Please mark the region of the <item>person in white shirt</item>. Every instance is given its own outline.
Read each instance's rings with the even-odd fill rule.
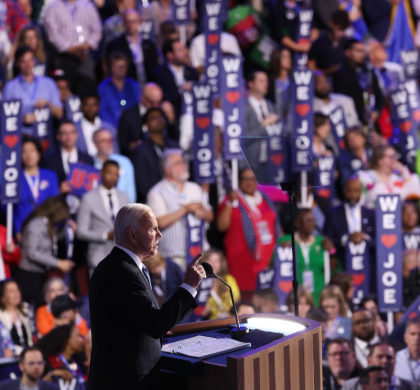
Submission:
[[[187,267],[186,260],[186,247],[187,225],[185,216],[189,213],[193,214],[199,219],[210,223],[213,219],[213,212],[208,203],[208,194],[204,192],[198,184],[188,181],[189,175],[188,168],[183,156],[183,151],[176,149],[167,149],[164,154],[162,164],[164,172],[164,179],[157,183],[150,191],[147,197],[147,203],[153,211],[156,216],[160,228],[165,231],[165,235],[160,244],[160,252],[165,257],[169,257],[180,266],[184,271]],[[205,237],[205,232],[203,232],[203,251],[208,250],[208,244]],[[207,225],[204,230],[207,231]]]
[[[112,160],[108,160],[103,165],[101,172],[101,176],[102,182],[98,189],[89,192],[83,196],[77,216],[77,237],[82,240],[89,242],[88,253],[88,264],[91,275],[101,260],[109,254],[114,245],[114,232],[113,228],[116,216],[118,212],[122,207],[130,202],[127,194],[116,189],[115,187],[118,181],[120,169],[118,163]]]
[[[375,330],[375,317],[373,313],[366,309],[362,309],[357,311],[353,313],[352,322],[352,328],[356,358],[360,365],[365,369],[368,365],[368,357],[370,353],[370,347],[375,344],[381,341]]]

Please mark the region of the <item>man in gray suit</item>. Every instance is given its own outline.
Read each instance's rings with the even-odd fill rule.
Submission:
[[[246,140],[245,145],[245,155],[250,167],[253,171],[257,181],[262,182],[267,181],[267,137],[276,133],[278,129],[276,126],[280,118],[275,112],[273,104],[265,98],[269,86],[267,74],[262,71],[256,71],[249,74],[247,82],[249,94],[246,104],[245,112],[246,116],[245,129],[246,137],[266,137],[264,138],[251,138]]]
[[[112,160],[108,160],[103,165],[101,172],[101,176],[102,182],[98,189],[92,191],[84,195],[82,199],[77,218],[77,237],[82,240],[89,242],[88,253],[88,263],[90,276],[98,264],[103,259],[110,253],[114,245],[114,222],[119,209],[130,202],[127,194],[116,189],[115,187],[118,181],[119,175],[119,167],[118,163]]]

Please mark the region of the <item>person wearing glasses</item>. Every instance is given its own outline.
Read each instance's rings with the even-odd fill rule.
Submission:
[[[57,390],[59,389],[58,385],[42,380],[41,378],[44,372],[45,364],[41,351],[35,347],[29,347],[24,349],[20,356],[19,368],[22,373],[22,377],[19,379],[8,380],[0,383],[0,388],[3,390],[17,390],[26,389],[49,390]]]
[[[418,199],[420,196],[420,183],[418,175],[412,174],[407,166],[398,161],[396,152],[394,148],[390,146],[377,146],[373,151],[370,164],[370,169],[366,171],[359,171],[357,175],[363,186],[364,198],[364,205],[369,208],[374,208],[378,195],[393,194],[398,194],[403,201],[411,199]]]

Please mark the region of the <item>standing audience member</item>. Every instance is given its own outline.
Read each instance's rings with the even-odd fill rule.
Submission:
[[[29,389],[46,390],[59,390],[59,387],[55,384],[45,381],[41,379],[44,373],[45,363],[42,353],[37,347],[26,347],[20,355],[19,369],[22,373],[22,377],[19,379],[12,379],[0,383],[0,388],[3,390],[25,390]]]
[[[309,311],[314,308],[314,300],[312,294],[308,290],[301,286],[299,286],[298,291],[298,305],[299,317],[306,318]],[[286,306],[289,313],[295,313],[294,306],[294,293],[292,289],[286,299]]]
[[[101,105],[99,115],[102,120],[111,124],[112,126],[117,127],[119,119],[123,110],[136,106],[139,102],[141,93],[139,84],[134,80],[126,76],[128,68],[128,57],[124,54],[116,51],[111,53],[109,60],[110,76],[99,84],[98,89],[98,93],[101,98]]]
[[[374,389],[381,390],[388,390],[390,389],[389,385],[390,379],[387,375],[385,370],[379,366],[372,366],[364,369],[360,375],[359,379],[360,385],[361,383],[362,390],[370,390]]]
[[[166,122],[163,111],[159,108],[150,108],[143,117],[143,122],[147,129],[147,133],[143,142],[132,151],[131,161],[133,162],[135,175],[135,183],[137,191],[137,202],[141,203],[145,203],[147,195],[151,188],[159,182],[163,178],[163,173],[160,164],[161,157],[167,149],[175,149],[179,147],[178,143],[168,138],[166,130]]]
[[[217,225],[220,232],[226,232],[224,243],[230,272],[237,282],[240,290],[249,294],[255,290],[258,273],[267,267],[275,246],[275,238],[281,233],[275,207],[266,195],[258,190],[256,181],[252,169],[242,169],[239,174],[239,190],[231,192],[225,199],[219,209]],[[238,202],[239,207],[233,207],[235,202]]]
[[[54,328],[64,325],[72,325],[76,327],[81,335],[84,336],[88,334],[89,330],[85,321],[81,317],[77,310],[83,305],[83,301],[76,301],[71,298],[68,294],[64,294],[56,297],[51,303],[51,313],[54,319]]]
[[[32,346],[33,342],[29,319],[29,308],[27,304],[23,302],[21,292],[17,283],[12,278],[4,281],[0,282],[0,321],[5,325],[11,336],[14,346],[14,355],[19,356],[23,349],[28,346]]]
[[[345,272],[337,272],[331,277],[330,281],[330,285],[334,285],[340,288],[345,300],[345,306],[348,317],[352,317],[352,313],[354,308],[353,299],[355,291],[355,286],[352,275]]]
[[[107,160],[111,160],[117,162],[120,168],[118,182],[116,188],[127,195],[131,203],[134,203],[136,199],[136,188],[133,163],[125,156],[115,153],[113,147],[113,139],[111,131],[104,129],[98,129],[93,135],[93,141],[98,153],[94,160],[94,164],[97,169],[102,169],[103,165]]]
[[[387,337],[388,332],[386,324],[382,319],[379,312],[376,300],[375,298],[371,296],[367,296],[367,297],[362,298],[361,302],[360,300],[359,308],[364,309],[366,309],[370,311],[374,314],[375,318],[375,330],[379,337],[383,339]]]
[[[0,225],[0,246],[1,250],[0,255],[0,281],[11,277],[11,271],[10,266],[14,267],[19,265],[21,258],[21,251],[19,247],[13,239],[9,244],[7,241],[7,229],[5,225]]]
[[[65,225],[70,215],[68,205],[63,197],[51,197],[44,202],[33,211],[27,218],[22,226],[22,259],[18,268],[16,277],[22,290],[23,300],[29,303],[33,303],[36,309],[43,304],[43,300],[42,288],[47,278],[47,272],[52,268],[58,269],[64,273],[68,273],[74,266],[73,261],[57,259],[57,237]]]
[[[22,140],[22,161],[23,171],[20,180],[20,199],[19,203],[15,204],[13,209],[14,213],[14,229],[17,234],[18,241],[20,241],[20,233],[24,222],[35,208],[51,197],[59,194],[59,186],[56,174],[51,170],[40,168],[39,164],[42,157],[42,147],[38,139],[30,137]]]
[[[187,268],[186,258],[186,240],[188,229],[186,215],[190,213],[200,220],[203,220],[205,224],[213,220],[213,213],[208,203],[208,199],[207,195],[198,184],[188,181],[189,174],[182,150],[174,149],[168,149],[164,152],[162,163],[164,174],[163,179],[154,186],[147,195],[147,203],[153,211],[156,216],[160,229],[165,230],[165,235],[159,242],[160,251],[164,257],[169,257],[184,270]],[[207,227],[205,226],[203,230],[203,250],[206,250],[208,246],[206,236]]]
[[[413,202],[404,202],[402,206],[402,231],[404,234],[415,233],[420,233],[419,220],[419,210],[417,204]]]
[[[108,255],[114,245],[114,230],[113,230],[115,218],[120,208],[129,203],[130,203],[128,196],[123,192],[116,189],[120,168],[117,162],[108,159],[103,165],[101,171],[101,176],[102,182],[98,189],[89,192],[83,196],[77,218],[77,236],[80,240],[87,241],[89,244],[87,256],[90,275],[102,259]]]

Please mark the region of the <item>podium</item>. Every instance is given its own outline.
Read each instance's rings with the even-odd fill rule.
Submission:
[[[285,337],[258,348],[248,348],[203,360],[195,359],[169,353],[162,353],[160,364],[160,374],[164,376],[171,389],[202,390],[322,390],[322,337],[321,326],[317,322],[292,316],[277,314],[255,314],[240,316],[240,324],[251,329],[259,329],[265,331],[283,333]],[[226,329],[236,323],[234,317],[222,319],[178,325],[172,331],[175,336],[167,338],[164,342],[173,342],[199,335],[211,337],[230,337]]]

